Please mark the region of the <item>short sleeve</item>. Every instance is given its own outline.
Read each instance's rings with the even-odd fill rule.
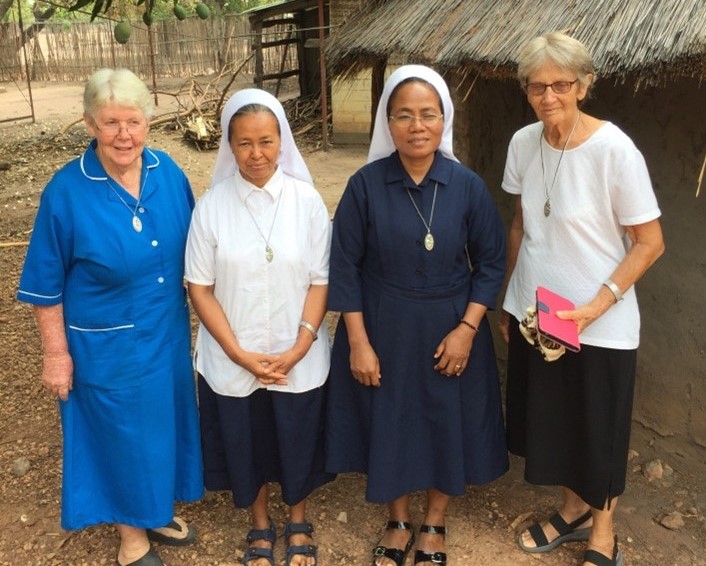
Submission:
[[[511,194],[517,195],[521,195],[522,180],[522,176],[520,173],[520,167],[518,161],[518,143],[517,136],[514,136],[509,144],[507,157],[503,176],[502,189]]]
[[[331,245],[331,223],[327,209],[322,199],[317,193],[312,212],[309,231],[311,256],[310,281],[312,285],[327,285],[329,280],[329,261]]]
[[[610,177],[615,180],[610,189],[612,208],[621,225],[630,226],[642,224],[658,218],[661,213],[653,189],[646,163],[643,155],[626,136],[625,143],[617,152],[612,155],[612,165],[615,173]]]
[[[18,300],[39,306],[50,306],[62,303],[66,274],[70,264],[73,235],[72,220],[68,203],[61,199],[60,183],[56,176],[47,186],[42,194],[17,293]]]
[[[216,278],[216,255],[217,240],[215,235],[214,218],[210,212],[214,203],[208,192],[196,205],[192,216],[187,239],[185,258],[185,277],[187,281],[200,285],[214,285]]]

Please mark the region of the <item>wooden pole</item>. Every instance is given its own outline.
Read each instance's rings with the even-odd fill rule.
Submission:
[[[18,16],[18,21],[21,33],[21,37],[23,53],[25,64],[25,68],[28,88],[28,92],[31,111],[32,122],[35,123],[35,116],[31,84],[31,80],[28,56],[27,56],[25,32],[24,30],[20,0],[17,0]]]
[[[322,146],[324,151],[328,151],[329,147],[328,136],[328,110],[327,87],[326,65],[324,53],[325,23],[325,0],[319,0],[318,5],[319,35],[320,78],[321,82],[321,104],[322,126]]]
[[[152,78],[153,87],[153,91],[155,106],[158,106],[158,99],[156,77],[156,72],[155,57],[153,35],[152,26],[148,24],[147,29],[149,46],[150,56],[150,63]]]

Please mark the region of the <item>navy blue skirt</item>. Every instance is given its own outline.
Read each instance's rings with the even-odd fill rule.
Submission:
[[[507,413],[508,444],[511,452],[525,458],[525,479],[533,484],[564,486],[570,488],[592,507],[602,509],[608,500],[623,493],[625,488],[636,366],[636,350],[619,350],[583,345],[579,353],[568,352],[555,362],[545,362],[539,352],[524,339],[518,328],[518,321],[511,317],[506,407]]]
[[[231,490],[236,507],[245,508],[253,504],[262,486],[270,482],[280,483],[284,503],[289,506],[299,503],[320,486],[334,479],[335,475],[324,472],[324,425],[326,385],[306,392],[293,394],[260,389],[246,397],[232,397],[219,395],[213,391],[203,377],[198,375],[198,387],[205,485],[209,491]]]
[[[489,324],[484,318],[474,341],[469,362],[461,377],[446,377],[433,368],[435,349],[447,333],[456,327],[467,306],[467,287],[452,297],[402,296],[367,287],[364,317],[368,336],[380,360],[382,379],[380,388],[364,387],[354,379],[350,370],[350,350],[343,316],[339,322],[333,346],[326,431],[327,437],[326,469],[331,472],[360,472],[368,475],[366,497],[370,502],[385,503],[419,490],[435,489],[449,495],[463,495],[468,484],[480,485],[492,481],[508,470],[508,463],[497,367]]]

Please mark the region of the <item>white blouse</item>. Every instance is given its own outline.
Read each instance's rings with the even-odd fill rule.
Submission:
[[[240,346],[246,350],[277,355],[291,348],[296,340],[305,299],[310,285],[328,285],[331,226],[328,212],[319,193],[310,185],[278,170],[262,189],[245,180],[238,172],[211,188],[198,202],[193,214],[186,247],[185,276],[188,281],[200,285],[215,285],[214,294],[223,309]],[[316,340],[305,357],[288,373],[288,386],[263,385],[249,372],[229,359],[217,342],[202,324],[198,331],[195,354],[195,367],[217,394],[244,398],[259,388],[294,393],[307,391],[323,385],[328,375],[330,360],[330,344],[326,323],[321,323]],[[272,262],[266,260],[266,241],[272,251]]]

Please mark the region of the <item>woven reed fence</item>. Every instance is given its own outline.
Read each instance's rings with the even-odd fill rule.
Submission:
[[[113,23],[51,23],[27,43],[29,75],[32,80],[56,80],[83,81],[95,70],[102,67],[127,67],[143,78],[151,77],[150,51],[147,27],[141,22],[132,22],[133,31],[128,44],[122,45],[113,40]],[[243,60],[251,54],[252,37],[247,19],[236,16],[206,19],[190,18],[180,22],[174,19],[154,22],[152,32],[155,56],[155,75],[162,77],[207,74],[220,68],[224,63]],[[0,80],[18,80],[27,77],[18,25],[0,23]],[[284,45],[263,50],[265,73],[278,72],[285,57],[283,70],[297,69],[297,49],[289,49],[285,54]],[[291,26],[281,25],[268,30],[267,42],[285,38]],[[254,60],[242,71],[247,74],[254,74]]]

